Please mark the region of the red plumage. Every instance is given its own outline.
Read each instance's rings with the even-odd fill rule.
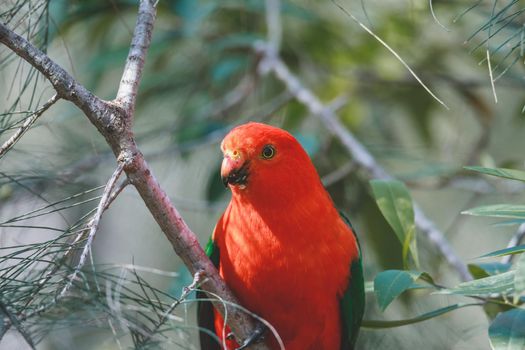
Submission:
[[[349,282],[349,267],[359,254],[356,240],[350,229],[341,218],[330,197],[324,188],[310,159],[296,139],[284,130],[258,123],[248,123],[232,130],[222,142],[221,148],[225,156],[221,173],[226,180],[232,172],[245,166],[246,178],[230,185],[232,196],[231,202],[217,224],[213,238],[220,251],[220,274],[244,307],[264,318],[276,329],[287,350],[329,350],[340,349],[341,329],[340,299]],[[216,312],[216,333],[222,338],[222,320]],[[271,348],[278,349],[276,339],[267,333],[266,338]],[[267,145],[274,149],[273,156],[267,159],[263,153]],[[237,346],[231,341],[230,348]]]

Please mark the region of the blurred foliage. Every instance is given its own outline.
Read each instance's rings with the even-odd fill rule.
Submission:
[[[525,333],[523,329],[525,322],[524,298],[525,288],[525,250],[523,245],[499,250],[485,254],[481,258],[499,257],[509,255],[520,255],[515,264],[501,262],[497,263],[470,264],[469,268],[474,279],[470,281],[463,282],[452,288],[448,288],[435,284],[433,278],[427,273],[410,270],[388,270],[380,273],[375,277],[373,289],[382,312],[397,296],[410,289],[421,288],[413,283],[420,277],[428,283],[426,288],[435,289],[437,293],[467,296],[477,300],[482,300],[487,316],[493,320],[490,325],[488,331],[492,348],[497,350],[502,349],[522,349],[525,343]],[[407,250],[411,243],[417,240],[416,236],[408,234],[414,229],[410,227],[411,217],[406,214],[407,206],[406,201],[412,201],[406,194],[406,189],[397,181],[384,181],[372,180],[372,186],[374,195],[383,214],[394,229],[399,240]],[[525,207],[511,206],[503,204],[476,208],[463,213],[480,216],[505,216],[522,218],[525,214]],[[479,167],[468,167],[472,170],[493,176],[520,181],[524,181],[523,172],[511,169],[506,169]],[[521,226],[518,232],[525,230]],[[404,268],[409,268],[406,262]],[[384,322],[385,328],[388,323]]]
[[[256,0],[167,0],[159,2],[158,16],[140,90],[135,125],[138,143],[189,224],[199,229],[204,243],[229,194],[219,181],[219,142],[232,126],[254,119],[287,128],[299,139],[312,158],[337,206],[351,216],[363,243],[367,279],[378,283],[371,289],[366,316],[372,329],[412,324],[409,330],[361,332],[360,348],[451,348],[463,341],[472,348],[488,348],[487,329],[493,349],[522,345],[523,332],[510,330],[509,325],[523,325],[523,259],[507,262],[476,261],[469,266],[475,281],[458,284],[455,272],[444,266],[434,247],[412,230],[414,218],[409,206],[396,208],[396,201],[420,201],[465,259],[483,255],[493,259],[510,252],[522,257],[521,247],[506,250],[503,242],[523,220],[523,184],[506,180],[524,178],[515,168],[523,168],[523,97],[524,9],[522,1],[432,1],[432,12],[427,3],[377,0],[340,2],[398,52],[430,88],[451,107],[450,112],[439,105],[386,49],[330,2],[281,1],[283,37],[280,55],[288,66],[323,102],[343,101],[336,109],[342,123],[356,135],[390,173],[405,181],[370,186],[361,172],[356,170],[345,148],[301,102],[292,98],[278,79],[257,74],[260,58],[253,47],[266,37],[265,2]],[[94,254],[65,300],[58,297],[76,260],[72,252],[81,250],[85,241],[70,241],[85,228],[100,197],[96,195],[113,167],[114,158],[104,142],[80,112],[63,103],[50,109],[0,162],[0,295],[1,335],[11,326],[30,341],[60,348],[68,341],[86,343],[82,348],[159,346],[164,343],[177,348],[195,348],[196,332],[191,318],[171,292],[189,283],[187,274],[144,273],[120,266],[110,268],[104,262],[132,264],[133,253],[117,258],[136,242],[143,252],[154,238],[152,226],[133,205],[139,200],[130,195],[124,203],[132,209],[111,209],[106,215],[117,223],[102,227],[97,237],[112,237],[94,248]],[[0,21],[42,49],[97,95],[110,100],[115,96],[138,9],[136,0],[5,0],[0,3]],[[53,93],[38,73],[2,46],[0,52],[0,145]],[[147,256],[167,270],[184,271],[162,239]],[[493,227],[486,223],[466,225],[460,213],[513,218]],[[479,227],[503,234],[486,243]],[[485,305],[476,317],[469,316],[464,306]],[[491,78],[500,103],[494,105]],[[389,196],[379,195],[388,187],[396,188]],[[174,319],[163,316],[176,305]],[[466,339],[466,328],[474,331],[473,339]],[[388,198],[386,205],[376,205],[381,198]]]

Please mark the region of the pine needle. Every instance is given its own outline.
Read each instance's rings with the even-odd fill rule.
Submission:
[[[350,12],[341,5],[334,0],[331,1],[348,16],[368,33],[389,51],[409,72],[416,80],[427,92],[431,97],[443,106],[448,110],[450,109],[442,100],[435,95],[432,91],[419,77],[413,70],[397,52],[392,48],[382,39],[378,36],[370,29]]]

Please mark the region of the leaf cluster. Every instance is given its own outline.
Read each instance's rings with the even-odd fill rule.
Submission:
[[[415,242],[418,236],[413,233],[413,214],[410,195],[404,184],[398,181],[381,181],[373,180],[371,184],[374,196],[381,211],[393,229],[404,248],[402,256],[406,270],[388,270],[378,273],[368,291],[374,292],[380,308],[383,311],[401,294],[410,290],[422,289],[431,291],[432,294],[444,294],[469,297],[473,302],[449,305],[406,320],[365,322],[364,326],[375,328],[400,326],[426,320],[460,308],[477,305],[483,307],[488,317],[493,319],[488,328],[492,349],[522,349],[525,344],[525,310],[524,306],[525,302],[525,249],[524,245],[513,246],[488,253],[477,259],[485,259],[518,254],[518,258],[514,264],[509,262],[475,263],[468,265],[474,280],[461,283],[454,287],[445,287],[436,283],[432,277],[426,272],[408,269],[409,266],[419,267],[413,252],[411,261],[407,252],[416,247]],[[512,218],[517,220],[513,224],[524,225],[525,210],[523,206],[503,204],[475,208],[463,212],[469,215]],[[467,167],[468,170],[475,171],[482,174],[519,181],[525,181],[525,172],[512,169],[477,167]]]

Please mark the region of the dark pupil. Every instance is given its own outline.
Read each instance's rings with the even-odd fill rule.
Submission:
[[[274,152],[273,148],[270,146],[265,146],[263,150],[263,155],[265,158],[269,158],[273,156]]]

